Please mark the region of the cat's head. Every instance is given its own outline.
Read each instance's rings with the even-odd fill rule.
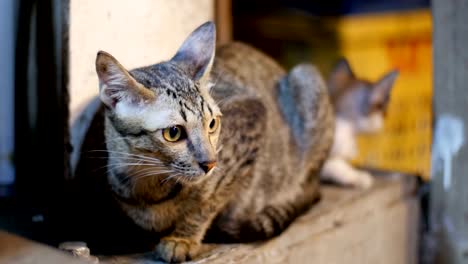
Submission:
[[[96,69],[100,85],[100,98],[107,108],[106,117],[106,137],[109,154],[114,163],[122,163],[113,167],[122,170],[142,171],[146,169],[145,175],[159,175],[159,177],[174,177],[184,181],[194,181],[211,172],[216,165],[218,139],[221,127],[221,112],[209,92],[209,76],[215,53],[215,25],[211,22],[207,22],[199,27],[187,38],[172,59],[157,64],[128,71],[111,55],[102,51],[97,54]]]
[[[342,57],[331,71],[328,81],[328,86],[335,110],[336,116],[351,123],[355,131],[363,133],[371,133],[379,131],[383,126],[383,120],[390,98],[391,90],[398,75],[398,71],[394,70],[384,75],[381,79],[376,82],[372,82],[357,78],[353,72],[347,60]]]

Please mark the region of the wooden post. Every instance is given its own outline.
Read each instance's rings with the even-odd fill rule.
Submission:
[[[432,0],[434,28],[433,36],[434,58],[434,95],[435,125],[433,150],[433,159],[432,219],[432,227],[441,243],[436,247],[440,250],[439,263],[468,263],[468,161],[468,144],[466,144],[466,131],[465,124],[468,124],[468,18],[468,1],[464,0]]]
[[[215,0],[215,20],[217,28],[217,44],[220,45],[225,44],[232,41],[232,0]]]

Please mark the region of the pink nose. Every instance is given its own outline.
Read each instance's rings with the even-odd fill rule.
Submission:
[[[200,162],[199,165],[205,173],[207,173],[216,166],[216,161],[208,161],[206,162]]]

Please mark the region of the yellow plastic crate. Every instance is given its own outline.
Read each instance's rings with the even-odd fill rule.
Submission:
[[[430,10],[419,10],[417,11],[363,15],[340,18],[336,24],[339,43],[341,53],[348,58],[357,76],[374,81],[393,68],[397,68],[400,73],[392,92],[383,132],[373,135],[360,136],[358,140],[359,156],[354,160],[355,164],[368,167],[389,170],[393,170],[417,174],[429,180],[430,172],[432,105],[432,49],[431,36],[432,28]]]

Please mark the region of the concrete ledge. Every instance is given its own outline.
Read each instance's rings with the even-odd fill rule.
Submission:
[[[267,242],[254,244],[222,245],[205,245],[203,251],[194,263],[313,263],[317,264],[350,263],[377,263],[381,264],[408,263],[417,263],[418,241],[419,203],[415,195],[416,181],[414,177],[407,177],[399,175],[395,175],[391,177],[379,177],[374,187],[365,191],[329,186],[323,187],[323,200],[308,213],[301,217],[280,236]],[[41,257],[39,263],[63,263],[63,255],[41,245],[24,240],[18,244],[27,245],[27,250],[22,250],[18,253],[15,248],[9,247],[5,250],[3,243],[9,243],[10,236],[0,232],[0,262],[5,261],[4,256],[19,255],[24,256],[8,263],[33,263],[27,261],[29,256]],[[143,255],[113,257],[101,259],[101,263],[160,263],[149,260],[151,254]]]
[[[349,263],[379,263],[383,264],[408,263],[417,263],[418,241],[419,203],[415,195],[416,181],[414,177],[396,175],[389,177],[379,177],[374,187],[366,191],[329,186],[323,187],[323,198],[319,204],[299,219],[280,236],[265,243],[243,245],[206,245],[203,252],[195,263],[292,263],[311,263],[318,264]],[[148,256],[117,257],[106,259],[106,263],[157,263],[152,261],[145,260]]]
[[[30,241],[9,233],[0,230],[0,263],[21,264],[33,264],[44,263],[57,264],[61,263],[80,264],[87,263],[74,258],[54,248],[46,246],[45,245]]]

